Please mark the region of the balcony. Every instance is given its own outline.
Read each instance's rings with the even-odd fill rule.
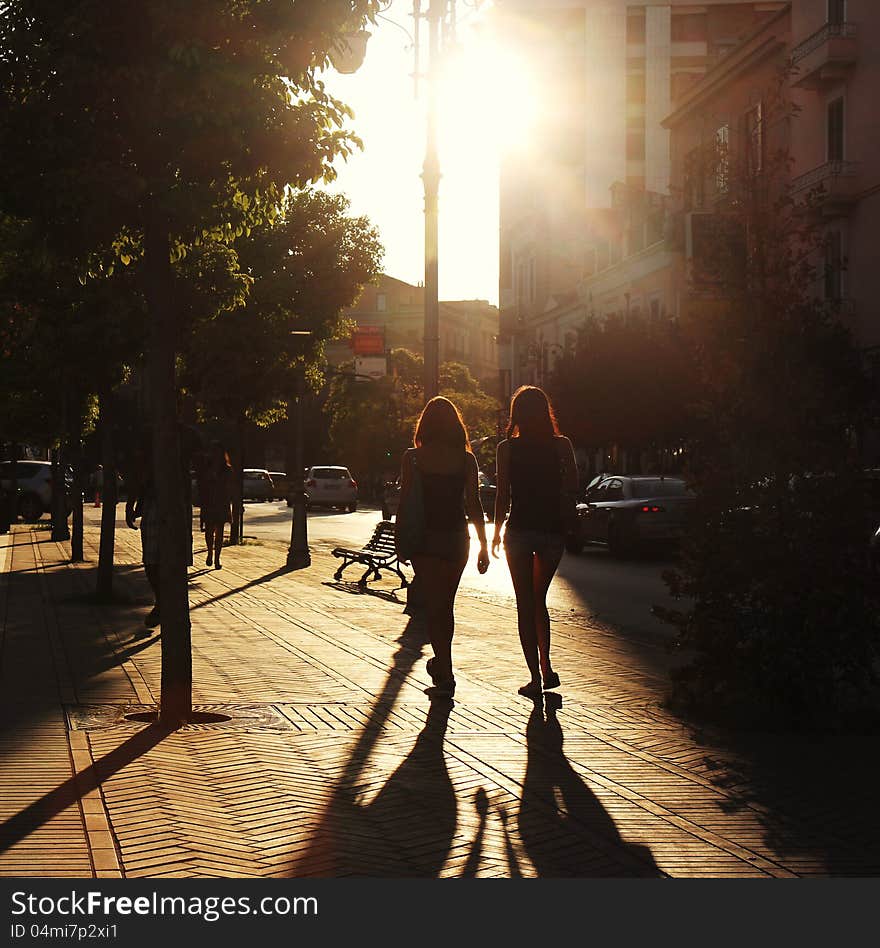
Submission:
[[[858,55],[857,27],[850,23],[827,23],[819,30],[795,48],[791,56],[793,71],[792,84],[801,88],[818,90],[827,84],[839,81],[856,62]]]
[[[791,184],[791,194],[796,200],[805,201],[806,209],[815,211],[826,217],[844,216],[859,199],[862,188],[859,163],[837,160],[828,162],[793,180]]]

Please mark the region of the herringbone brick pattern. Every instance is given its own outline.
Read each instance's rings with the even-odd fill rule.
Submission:
[[[0,874],[223,877],[356,876],[642,876],[773,877],[880,873],[880,839],[869,771],[877,740],[844,738],[812,743],[770,735],[738,743],[721,735],[693,734],[662,708],[666,655],[646,643],[625,642],[573,611],[554,614],[555,661],[563,682],[563,707],[538,708],[514,694],[523,677],[512,602],[483,594],[459,594],[455,655],[459,685],[455,702],[428,702],[425,635],[387,588],[366,596],[332,580],[333,562],[319,547],[307,572],[280,572],[281,551],[253,545],[226,551],[223,572],[191,569],[194,701],[200,709],[225,712],[232,720],[162,733],[121,716],[154,705],[160,692],[160,640],[136,635],[150,597],[140,568],[136,533],[120,530],[117,537],[119,603],[99,607],[90,600],[94,563],[71,565],[46,532],[17,527],[0,576],[3,629],[3,707],[9,723],[2,736]],[[97,531],[89,525],[86,557],[96,560]]]

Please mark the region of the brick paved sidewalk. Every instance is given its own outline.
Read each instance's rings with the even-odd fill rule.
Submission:
[[[695,733],[661,709],[666,656],[646,643],[635,646],[593,627],[576,611],[554,616],[554,659],[562,680],[562,708],[546,710],[515,694],[524,679],[512,603],[468,593],[458,596],[456,654],[459,689],[454,703],[428,701],[425,632],[404,614],[388,583],[366,594],[331,580],[336,563],[319,548],[309,570],[285,574],[278,549],[254,544],[224,551],[224,570],[191,569],[194,704],[232,717],[225,723],[188,726],[170,735],[122,716],[155,705],[160,690],[159,636],[138,637],[151,598],[139,562],[138,536],[123,526],[117,531],[117,604],[99,607],[92,601],[98,520],[88,512],[85,564],[69,564],[67,546],[51,542],[48,529],[20,526],[0,540],[0,611],[3,632],[0,755],[0,876],[244,877],[249,876],[792,876],[880,874],[880,832],[873,775],[879,740],[869,737],[805,739],[781,735],[726,736]]]

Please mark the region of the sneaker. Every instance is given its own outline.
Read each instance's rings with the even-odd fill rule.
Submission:
[[[144,620],[144,625],[148,628],[154,628],[160,625],[160,615],[158,607],[154,607],[147,615]]]

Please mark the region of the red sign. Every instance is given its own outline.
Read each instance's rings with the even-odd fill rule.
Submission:
[[[363,326],[355,330],[352,336],[352,347],[356,355],[383,355],[385,351],[385,336],[383,327]]]

